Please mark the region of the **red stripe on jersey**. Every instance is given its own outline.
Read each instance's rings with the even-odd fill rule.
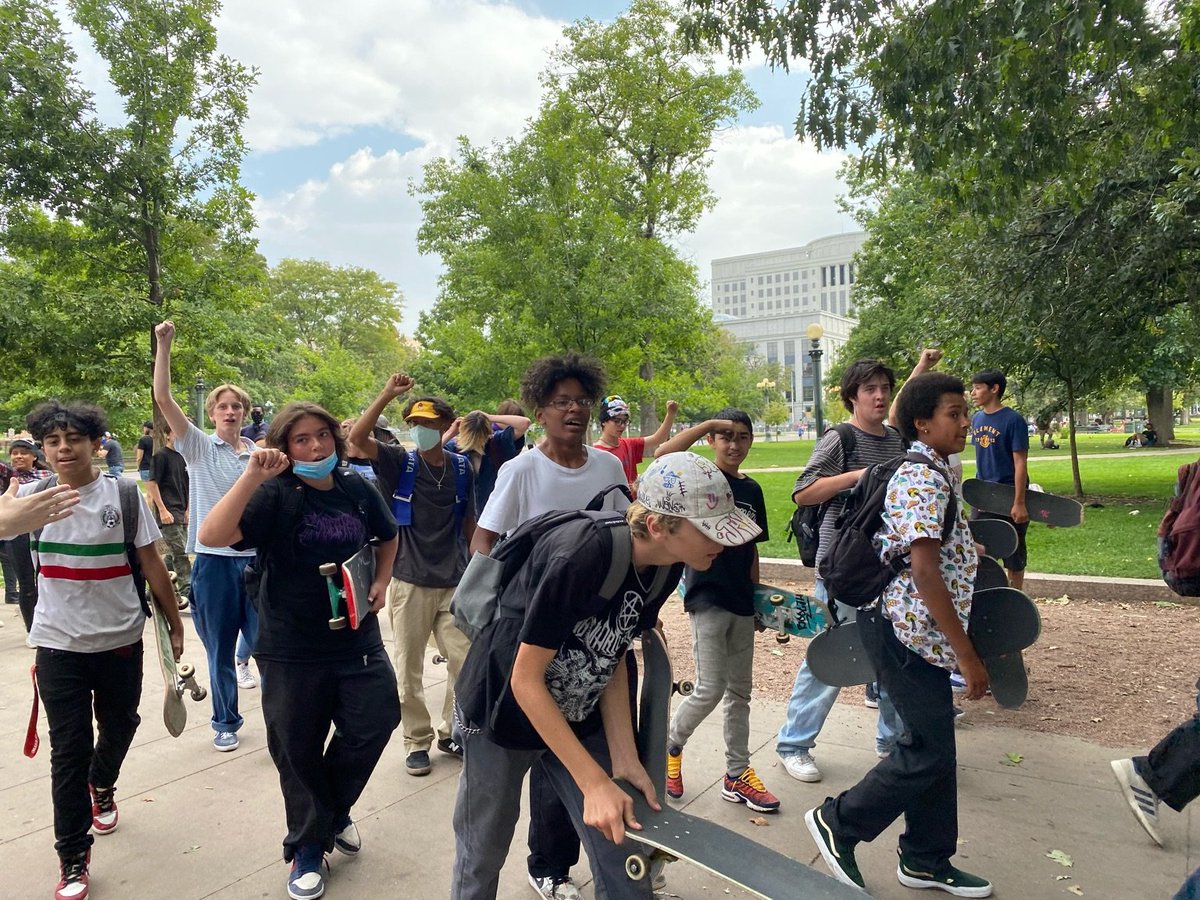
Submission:
[[[127,563],[122,565],[96,568],[76,568],[64,566],[45,565],[40,567],[39,574],[44,577],[80,581],[94,581],[107,580],[122,577],[131,577],[132,571]]]

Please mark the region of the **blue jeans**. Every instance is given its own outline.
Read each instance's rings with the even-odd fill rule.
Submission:
[[[825,685],[813,676],[805,660],[797,673],[787,709],[785,722],[778,733],[776,751],[781,757],[809,753],[816,744],[816,739],[840,692],[840,688]],[[903,723],[885,689],[880,684],[880,696],[876,743],[876,750],[889,753],[895,745],[896,739],[904,730]],[[838,615],[844,620],[853,619],[859,610],[836,603]],[[829,604],[829,596],[821,580],[817,578],[814,593],[817,599]]]
[[[248,598],[242,573],[253,557],[234,557],[198,553],[192,571],[192,618],[206,651],[213,711],[211,725],[215,732],[237,732],[244,722],[239,714],[236,675],[234,667],[234,649],[240,632],[252,649],[258,626],[257,612]]]
[[[142,482],[146,482],[150,480],[151,469],[139,469],[138,472],[139,477]]]
[[[123,476],[124,469],[122,465],[108,465],[107,468],[109,474],[117,476]]]

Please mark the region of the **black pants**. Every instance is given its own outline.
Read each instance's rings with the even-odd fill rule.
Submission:
[[[331,662],[283,662],[256,657],[261,677],[262,709],[267,728],[268,748],[279,774],[288,830],[284,843],[284,859],[291,860],[298,846],[320,844],[327,852],[333,849],[334,825],[348,815],[366,785],[401,717],[395,671],[382,645],[365,656]]]
[[[1134,766],[1157,796],[1172,809],[1179,812],[1200,794],[1200,679],[1197,683],[1197,714],[1173,730],[1151,750],[1148,756],[1134,758]]]
[[[5,601],[18,603],[27,634],[32,626],[34,611],[37,600],[37,589],[36,574],[30,551],[30,535],[24,534],[0,543],[0,557],[3,561],[3,572],[5,583]]]
[[[879,684],[888,692],[906,728],[890,755],[878,763],[857,785],[844,792],[825,808],[827,821],[839,838],[856,842],[873,840],[903,813],[907,828],[898,841],[907,862],[915,867],[936,871],[955,854],[958,834],[957,810],[956,751],[952,694],[948,670],[931,664],[904,646],[896,637],[891,623],[877,608],[860,612],[858,618],[865,648],[877,670]]]
[[[141,720],[137,712],[142,686],[143,644],[139,641],[129,646],[100,653],[79,653],[39,647],[36,657],[38,689],[46,712],[51,750],[51,786],[54,811],[55,847],[62,860],[86,851],[92,845],[90,785],[107,788],[115,786],[124,760]],[[93,738],[93,707],[98,735]]]

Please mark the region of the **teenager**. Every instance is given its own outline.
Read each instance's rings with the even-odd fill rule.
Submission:
[[[965,515],[959,504],[948,541],[943,532],[948,507],[960,486],[946,459],[963,449],[970,424],[962,381],[939,372],[910,378],[898,400],[898,422],[904,437],[912,442],[910,451],[927,459],[902,463],[891,479],[877,543],[881,562],[905,558],[905,566],[889,583],[878,602],[858,611],[864,647],[876,670],[881,688],[893,700],[906,729],[891,751],[858,784],[806,813],[806,823],[822,856],[838,881],[866,889],[854,855],[857,843],[872,841],[903,814],[907,826],[900,836],[897,877],[905,887],[938,889],[960,897],[988,897],[993,892],[990,882],[953,866],[958,840],[955,726],[950,673],[957,666],[965,679],[967,699],[980,699],[988,687],[987,673],[966,632],[978,560]]]
[[[725,478],[739,510],[762,529],[756,538],[724,552],[706,569],[685,568],[683,578],[686,589],[684,603],[691,627],[697,679],[694,692],[679,703],[669,725],[666,794],[677,799],[683,796],[682,758],[684,746],[701,722],[722,703],[726,770],[722,786],[722,797],[731,802],[740,802],[759,812],[777,812],[781,801],[765,787],[750,762],[749,734],[755,630],[753,592],[760,575],[757,543],[768,539],[766,506],[761,487],[752,478],[738,471],[753,443],[752,419],[743,411],[730,406],[717,412],[714,418],[684,430],[659,447],[655,457],[690,448],[698,439],[706,438],[714,453],[715,464]]]
[[[466,692],[483,690],[493,651],[503,652],[504,641],[493,641],[502,625],[493,625],[474,644],[464,672],[460,717],[465,746],[464,766],[454,813],[456,852],[451,895],[456,900],[496,898],[498,881],[520,811],[520,787],[527,771],[539,771],[566,806],[574,829],[585,844],[599,896],[614,898],[651,898],[650,879],[630,880],[623,869],[629,850],[622,846],[627,829],[641,829],[632,814],[632,800],[612,779],[624,778],[657,810],[656,789],[637,757],[624,658],[636,634],[653,626],[663,603],[677,584],[683,563],[700,572],[709,567],[723,549],[757,537],[760,529],[739,510],[724,475],[711,463],[691,453],[674,453],[653,461],[639,483],[639,499],[625,511],[633,542],[629,574],[611,602],[598,597],[611,560],[611,537],[583,519],[568,523],[541,537],[510,587],[528,598],[509,681],[515,716],[524,717],[546,749],[514,750],[501,746],[479,720],[478,698]],[[658,595],[649,596],[657,567],[672,567]]]
[[[519,454],[524,444],[524,437],[532,421],[523,415],[488,414],[480,410],[475,410],[465,416],[457,418],[443,436],[446,449],[467,456],[475,474],[475,502],[477,515],[482,512],[495,487],[500,467]]]
[[[106,432],[102,437],[97,455],[104,460],[108,473],[117,476],[122,476],[124,471],[123,456],[123,448],[117,439],[110,433]]]
[[[4,492],[0,494],[0,538],[31,532],[53,521],[59,521],[72,515],[74,506],[79,502],[79,492],[65,484],[60,483],[54,487],[29,496],[18,497],[20,483],[12,478]]]
[[[135,450],[136,460],[136,467],[141,481],[145,482],[149,480],[152,460],[154,451],[153,421],[145,421],[142,426],[143,431],[136,444]]]
[[[153,380],[154,398],[174,436],[174,445],[187,463],[189,482],[187,553],[195,555],[191,584],[192,619],[206,651],[209,673],[214,749],[225,753],[239,748],[239,733],[244,721],[238,710],[238,685],[250,676],[248,664],[257,628],[257,613],[246,591],[243,573],[255,553],[223,546],[209,546],[197,536],[205,518],[245,470],[256,444],[239,434],[250,401],[247,392],[233,384],[217,385],[205,400],[205,411],[214,424],[214,434],[207,434],[189,420],[171,394],[171,348],[176,333],[174,324],[167,320],[156,327],[157,348]]]
[[[521,378],[522,399],[545,431],[542,441],[503,466],[486,509],[481,515],[470,550],[488,554],[499,536],[535,516],[555,509],[582,509],[600,492],[627,482],[617,457],[588,447],[585,443],[592,409],[603,395],[606,379],[604,368],[595,359],[573,353],[544,357],[533,362]],[[581,896],[568,871],[579,861],[580,845],[565,808],[538,767],[531,774],[528,873],[530,883],[545,900],[578,900]],[[624,508],[625,498],[614,491],[605,502],[606,508]]]
[[[287,882],[288,896],[296,900],[321,897],[329,871],[324,855],[334,849],[353,857],[363,845],[351,812],[401,718],[395,675],[384,648],[376,614],[383,606],[397,543],[395,522],[379,493],[359,475],[337,464],[346,455],[338,421],[316,404],[293,401],[274,417],[266,438],[268,448],[252,455],[245,471],[206,517],[199,534],[205,545],[257,551],[259,630],[255,653],[262,676],[262,710],[267,729],[268,748],[279,774],[287,822],[283,857],[292,863]],[[320,565],[343,562],[373,540],[377,540],[375,577],[369,590],[370,614],[355,628],[330,628],[330,596]]]
[[[1008,521],[1017,532],[1018,545],[1013,554],[1003,560],[1012,587],[1022,589],[1027,560],[1026,537],[1029,521],[1025,500],[1025,492],[1029,485],[1028,466],[1028,428],[1019,413],[1001,403],[1008,383],[1005,374],[997,369],[985,369],[972,376],[971,399],[979,410],[972,419],[971,430],[976,462],[976,478],[1014,486],[1014,502],[1008,515],[972,510],[971,519],[993,518]]]
[[[433,769],[429,754],[435,743],[440,751],[458,758],[462,750],[452,736],[453,686],[469,647],[469,639],[455,626],[450,606],[454,591],[466,567],[468,546],[475,527],[471,470],[465,459],[442,448],[442,437],[455,418],[453,409],[440,398],[424,397],[408,402],[403,413],[417,448],[415,453],[401,446],[382,443],[373,435],[376,424],[387,404],[412,390],[413,380],[401,372],[390,376],[380,393],[350,430],[350,439],[376,471],[378,488],[390,505],[399,525],[399,544],[388,588],[387,604],[392,627],[395,668],[398,674],[407,774],[424,777]],[[426,645],[432,637],[447,663],[447,680],[440,721],[435,728],[425,700],[423,678]]]
[[[138,567],[169,626],[174,658],[182,656],[183,630],[168,573],[154,546],[160,534],[140,493],[135,490],[138,513],[132,558],[127,552],[120,476],[103,475],[92,463],[106,428],[103,410],[93,405],[49,402],[36,407],[27,418],[28,429],[41,444],[60,484],[78,492],[79,502],[69,516],[59,515],[34,536],[33,546],[38,573],[38,600],[30,636],[36,647],[36,683],[46,715],[51,749],[51,789],[54,811],[55,848],[60,859],[60,875],[55,900],[81,900],[89,895],[92,835],[106,836],[116,830],[119,821],[115,792],[122,766],[140,722],[138,711],[143,675],[143,634],[149,607],[141,598],[133,567]],[[22,485],[22,495],[37,490],[38,483]]]
[[[676,401],[668,401],[664,419],[657,430],[651,436],[628,438],[623,435],[630,422],[630,410],[628,404],[618,395],[607,396],[601,403],[599,410],[600,436],[594,446],[613,454],[619,459],[629,484],[633,485],[637,478],[637,465],[648,455],[653,456],[658,447],[669,437],[678,408]]]
[[[0,541],[0,551],[4,558],[5,602],[17,604],[27,633],[27,646],[34,646],[28,635],[32,627],[34,611],[37,601],[37,581],[30,550],[30,539],[28,534],[20,534],[7,541]],[[36,482],[50,475],[49,471],[37,467],[38,451],[35,442],[18,437],[10,445],[10,467],[8,477],[19,485]],[[0,488],[7,489],[7,483],[0,476]]]

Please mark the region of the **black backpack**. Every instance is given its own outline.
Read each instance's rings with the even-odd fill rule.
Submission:
[[[1158,559],[1164,582],[1176,593],[1182,596],[1200,596],[1200,463],[1192,463],[1179,467],[1174,494],[1158,530]]]
[[[795,536],[802,565],[813,568],[816,564],[816,557],[819,544],[819,534],[822,522],[834,498],[830,498],[821,504],[797,506],[793,512],[785,531],[785,539],[790,543]],[[838,423],[824,432],[836,431],[840,439],[843,458],[847,463],[857,443],[853,426],[848,423]]]
[[[950,478],[923,454],[912,452],[869,467],[852,490],[836,522],[836,530],[819,568],[819,574],[832,598],[848,606],[859,607],[868,605],[878,599],[892,579],[909,565],[910,554],[899,555],[887,563],[881,561],[873,539],[882,526],[888,485],[896,470],[905,462],[922,462],[930,465],[944,477],[950,494],[942,529],[942,544],[948,542],[957,514],[957,497]]]

